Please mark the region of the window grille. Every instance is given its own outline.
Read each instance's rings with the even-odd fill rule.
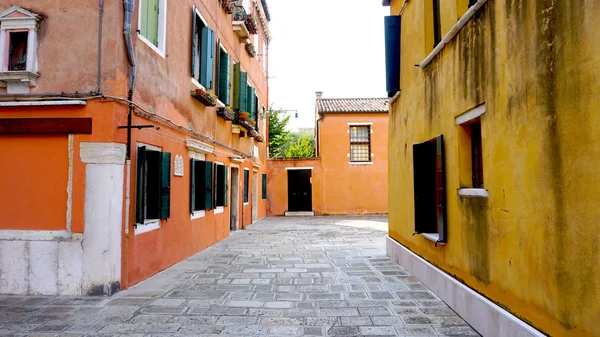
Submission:
[[[350,162],[370,162],[371,160],[370,155],[371,151],[370,140],[370,126],[350,126]]]
[[[28,32],[14,32],[10,34],[10,38],[8,70],[11,71],[19,71],[26,70],[27,50],[27,46]]]

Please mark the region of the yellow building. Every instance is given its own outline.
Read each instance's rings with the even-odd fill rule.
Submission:
[[[391,16],[386,18],[386,47],[390,109],[389,138],[389,222],[388,254],[414,274],[484,336],[600,336],[600,130],[600,19],[600,1],[594,0],[505,0],[386,0]]]

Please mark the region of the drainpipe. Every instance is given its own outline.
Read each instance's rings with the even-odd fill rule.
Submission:
[[[99,0],[99,15],[98,36],[98,59],[97,64],[98,62],[97,79],[97,93],[101,93],[101,66],[102,44],[102,34],[103,12],[103,0]]]
[[[316,120],[316,157],[319,157],[320,155],[320,145],[319,128],[319,121],[320,121],[325,118],[325,114],[324,114]]]
[[[127,171],[126,188],[125,229],[125,284],[129,286],[128,279],[129,246],[128,242],[129,234],[129,222],[131,198],[131,191],[130,187],[131,183],[131,130],[133,109],[134,107],[132,103],[134,86],[136,75],[136,64],[131,35],[131,27],[135,0],[123,0],[124,14],[124,23],[123,34],[126,47],[128,61],[130,66],[129,73],[128,99],[129,105],[127,120],[127,137],[126,160]]]

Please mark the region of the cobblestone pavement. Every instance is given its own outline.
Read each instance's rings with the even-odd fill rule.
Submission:
[[[385,255],[385,241],[387,222],[385,217],[313,217],[309,218],[268,218],[232,235],[214,246],[137,285],[110,298],[31,297],[0,296],[0,336],[384,336],[479,336],[476,332],[416,279]]]

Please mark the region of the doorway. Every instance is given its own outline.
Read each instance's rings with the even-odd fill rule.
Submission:
[[[312,174],[312,170],[308,169],[303,169],[299,170],[288,170],[288,212],[312,212],[312,183],[311,178]]]
[[[231,166],[231,191],[230,214],[230,231],[236,231],[239,227],[239,219],[238,215],[239,209],[239,168]]]
[[[254,223],[258,218],[258,173],[257,171],[253,171],[252,188],[252,223]]]

